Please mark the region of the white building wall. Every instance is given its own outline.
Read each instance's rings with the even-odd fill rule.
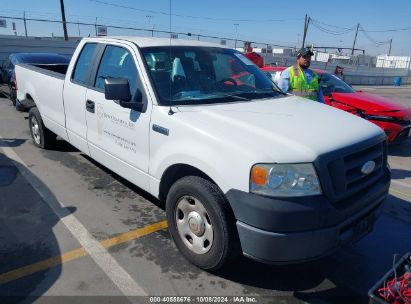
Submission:
[[[410,56],[388,56],[386,53],[385,55],[381,55],[377,56],[377,58],[376,67],[387,68],[410,68]]]

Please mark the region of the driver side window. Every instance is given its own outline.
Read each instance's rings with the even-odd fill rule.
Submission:
[[[94,87],[104,91],[104,85],[106,77],[117,78],[124,78],[128,79],[130,88],[130,94],[132,97],[135,93],[137,88],[137,70],[131,53],[126,49],[121,47],[113,46],[107,46],[102,57],[94,83]]]

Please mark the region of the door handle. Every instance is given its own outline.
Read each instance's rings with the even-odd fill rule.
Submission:
[[[87,100],[86,103],[86,110],[92,113],[95,113],[95,102],[91,101],[92,100]]]

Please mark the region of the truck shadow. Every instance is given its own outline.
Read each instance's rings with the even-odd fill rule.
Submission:
[[[280,291],[292,292],[293,297],[307,303],[368,303],[368,290],[392,267],[393,257],[396,253],[398,259],[411,249],[411,222],[407,222],[393,216],[395,212],[390,211],[388,206],[374,226],[374,230],[357,244],[345,246],[330,256],[313,262],[295,265],[283,266],[274,266],[261,264],[244,258],[234,265],[217,274],[226,279],[250,286]],[[387,204],[394,206],[396,210],[407,208],[411,214],[410,202],[390,195]]]
[[[411,139],[409,139],[404,142],[396,144],[389,145],[388,148],[388,155],[393,156],[407,157],[411,156]]]
[[[0,147],[13,147],[11,148],[17,147],[25,143],[26,141],[26,139],[22,139],[8,138],[4,138],[0,140]]]
[[[61,152],[79,152],[79,150],[66,141],[58,137],[55,143],[51,149],[49,149],[49,150]]]
[[[391,169],[392,179],[395,180],[400,180],[411,177],[411,172],[410,170],[396,169]]]
[[[59,244],[52,230],[62,217],[74,212],[74,208],[61,208],[54,196],[41,181],[21,164],[12,160],[0,152],[0,280],[0,303],[31,303],[46,292],[60,276],[62,271]],[[37,191],[29,184],[28,180],[42,188],[50,201],[56,204],[52,207],[58,212],[59,216],[45,203]],[[48,268],[46,267],[35,270],[34,264],[53,257],[56,266]],[[6,143],[0,141],[0,143],[6,145]]]
[[[103,171],[107,174],[111,176],[117,181],[127,188],[136,193],[136,194],[149,201],[153,204],[160,208],[160,209],[165,210],[165,203],[159,200],[147,192],[138,187],[117,174],[96,161],[88,156],[89,155],[82,154],[83,157],[91,163]]]

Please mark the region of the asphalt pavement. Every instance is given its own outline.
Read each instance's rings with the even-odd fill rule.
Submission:
[[[241,296],[244,301],[263,303],[368,303],[367,291],[392,265],[393,261],[411,250],[411,141],[389,147],[389,159],[393,179],[387,204],[372,233],[353,246],[346,246],[331,256],[315,262],[289,266],[271,266],[258,263],[244,258],[227,269],[213,274],[201,270],[188,263],[177,250],[168,234],[164,205],[143,191],[97,163],[62,140],[53,150],[40,150],[33,145],[28,128],[28,113],[15,111],[9,100],[0,97],[0,303],[116,303],[203,302],[241,302]],[[390,97],[411,107],[411,87],[361,87],[366,91]]]

